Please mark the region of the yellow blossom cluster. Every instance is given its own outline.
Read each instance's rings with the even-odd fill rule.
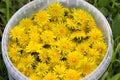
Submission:
[[[45,10],[41,10],[35,13],[29,18],[25,18],[20,21],[19,24],[14,27],[10,32],[10,40],[8,46],[8,53],[11,60],[14,65],[19,71],[32,80],[78,80],[84,77],[92,72],[100,63],[104,57],[105,54],[107,49],[107,45],[104,40],[104,37],[102,33],[96,24],[91,14],[82,9],[76,9],[74,8],[70,9],[62,6],[62,4],[58,3],[51,3]]]

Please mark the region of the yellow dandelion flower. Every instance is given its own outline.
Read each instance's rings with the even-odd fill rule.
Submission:
[[[26,28],[28,29],[27,33],[30,34],[28,33],[35,32],[41,34],[43,30],[42,30],[41,26],[37,25],[31,25],[30,28]]]
[[[70,19],[68,18],[66,19],[68,28],[74,29],[78,29],[78,27],[79,27],[73,19]]]
[[[49,20],[50,19],[50,15],[44,10],[41,10],[35,14],[34,20],[37,24],[42,26],[42,25],[46,24]]]
[[[77,66],[83,58],[84,57],[81,55],[79,55],[81,54],[75,51],[70,53],[69,53],[67,57],[67,61],[70,66],[75,66],[76,65]]]
[[[38,63],[36,67],[36,70],[35,70],[38,76],[39,75],[41,77],[45,76],[48,71],[49,67],[46,63],[41,63],[43,62],[39,63]]]
[[[87,58],[84,58],[83,62],[81,62],[81,64],[80,71],[81,71],[83,76],[85,76],[89,74],[91,73],[89,72],[92,72],[97,66],[94,62],[90,62]]]
[[[39,43],[40,41],[40,34],[36,32],[30,32],[29,35],[30,41],[36,42]]]
[[[90,28],[91,29],[92,27],[93,29],[95,25],[94,22],[92,15],[85,11],[86,10],[78,9],[73,9],[73,16],[74,20],[78,25],[79,27],[77,28],[81,30],[85,30],[85,31],[89,29]],[[92,22],[92,23],[91,24],[91,22]]]
[[[25,63],[23,64],[27,67],[31,67],[35,59],[31,54],[28,54],[26,58],[23,59]]]
[[[97,25],[94,19],[92,17],[90,21],[88,21],[88,25],[90,29],[97,27]]]
[[[56,26],[53,30],[58,38],[61,37],[68,36],[69,35],[69,31],[68,28],[67,28],[65,23],[59,23],[61,24],[57,24]]]
[[[75,71],[77,70],[72,69],[68,69],[66,72],[66,76],[65,80],[79,80],[80,77],[79,72]]]
[[[60,80],[55,76],[57,75],[52,74],[54,73],[49,72],[43,79],[44,80]]]
[[[57,74],[55,75],[59,75],[59,77],[63,77],[64,76],[66,71],[66,67],[63,65],[56,65],[53,69],[55,70],[53,71]]]
[[[61,4],[59,3],[53,3],[49,5],[47,9],[48,12],[52,18],[59,17],[63,17],[64,15],[64,10]]]
[[[93,48],[97,49],[97,52],[98,50],[101,55],[103,54],[104,55],[106,53],[107,47],[106,43],[102,41],[97,41],[93,44]]]
[[[25,70],[21,73],[26,74],[24,75],[28,77],[34,72],[32,68],[25,68]]]
[[[92,48],[89,48],[88,52],[87,53],[88,58],[90,58],[90,59],[95,61],[100,57],[99,53],[96,49]]]
[[[43,26],[44,31],[45,30],[52,30],[56,25],[53,23],[49,22],[47,23]]]
[[[32,41],[30,41],[28,45],[26,47],[26,52],[38,52],[39,50],[42,46],[43,45]]]
[[[39,53],[38,57],[39,55],[39,59],[41,59],[41,61],[45,62],[46,60],[47,62],[49,53],[47,49],[42,49],[38,51]]]
[[[48,56],[50,60],[49,61],[49,67],[50,65],[52,69],[55,65],[63,64],[63,62],[61,60],[62,55],[60,54],[56,47],[50,47],[52,48],[47,51],[49,51],[49,55]]]
[[[76,47],[76,51],[82,54],[83,55],[85,55],[89,48],[90,44],[86,42],[80,44]]]
[[[20,58],[20,59],[16,64],[17,69],[21,72],[25,71],[26,67],[25,66],[26,60],[25,62],[24,58]]]
[[[41,77],[37,75],[35,74],[37,73],[32,73],[30,76],[30,80],[42,80],[42,77]]]
[[[12,60],[14,62],[18,61],[19,58],[18,58],[20,55],[21,48],[16,44],[18,43],[10,42],[9,43],[8,50],[8,54]]]
[[[13,61],[17,61],[17,57],[18,55],[19,57],[20,53],[17,49],[10,47],[12,48],[9,47],[8,53],[12,60]]]
[[[31,26],[27,32],[29,36],[29,39],[32,41],[36,42],[40,42],[40,36],[43,30],[38,26],[34,26],[36,25],[32,26]]]
[[[42,40],[47,43],[53,43],[54,42],[54,38],[56,38],[56,37],[52,31],[48,30],[45,31],[40,35]]]
[[[90,30],[88,34],[90,42],[94,42],[103,40],[103,36],[101,31],[99,29],[95,28],[96,29],[92,29],[91,32]]]
[[[25,18],[21,20],[19,24],[21,27],[26,28],[31,27],[29,26],[33,25],[33,21],[32,20],[28,18]]]
[[[56,60],[56,61],[52,59],[53,60],[47,61],[49,62],[48,66],[49,65],[52,71],[53,67],[55,67],[55,65],[59,65],[61,61],[62,60]]]
[[[22,36],[24,32],[24,28],[22,28],[19,26],[15,26],[14,28],[10,30],[10,38],[14,39],[12,40],[20,39],[21,38],[21,34]]]
[[[22,35],[21,36],[21,37],[18,42],[19,42],[20,45],[24,48],[28,45],[29,41],[29,37],[28,34],[24,34]]]
[[[65,20],[67,18],[71,18],[72,14],[71,16],[72,13],[71,13],[69,8],[67,8],[63,7],[64,11],[64,14],[65,18],[64,16]]]
[[[73,49],[73,45],[71,41],[67,38],[63,37],[65,38],[61,38],[57,43],[58,48],[57,48],[59,51],[64,53],[69,52]]]
[[[56,49],[53,48],[49,50],[49,56],[52,62],[56,62],[59,61],[60,57],[60,55]]]
[[[84,31],[76,31],[74,32],[70,35],[71,40],[72,39],[77,38],[83,38],[87,37],[87,36]]]
[[[73,11],[73,17],[76,22],[80,22],[84,20],[90,20],[92,18],[90,14],[84,10],[80,9],[75,9],[75,8],[71,11]]]
[[[85,21],[81,21],[79,29],[84,31],[87,32],[91,29],[94,28],[93,25],[88,26],[88,23],[92,21],[83,20]]]
[[[49,50],[49,54],[48,57],[50,58],[49,63],[50,61],[49,66],[51,66],[51,68],[55,66],[56,65],[60,64],[61,60],[59,59],[61,59],[61,55],[60,54],[57,50],[58,49],[53,48]]]

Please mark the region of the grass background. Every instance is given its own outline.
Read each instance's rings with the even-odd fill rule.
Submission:
[[[111,62],[108,68],[101,78],[98,80],[120,80],[120,0],[85,0],[100,10],[104,15],[108,21],[111,27],[113,34],[113,42],[114,40],[113,47],[113,52],[112,52],[113,54]],[[33,0],[0,0],[0,47],[1,49],[1,44],[2,34],[4,30],[5,26],[12,15],[20,8],[27,3]],[[2,58],[2,53],[0,48],[0,80],[8,80],[8,77],[6,68]]]

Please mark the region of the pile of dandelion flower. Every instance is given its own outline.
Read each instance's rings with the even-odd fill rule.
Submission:
[[[84,77],[92,72],[100,63],[104,57],[107,49],[107,45],[104,40],[104,37],[102,33],[96,24],[91,14],[82,9],[76,9],[74,8],[70,9],[62,6],[62,4],[58,3],[51,3],[45,10],[41,10],[35,13],[31,16],[29,18],[25,18],[20,21],[18,25],[11,29],[9,37],[10,37],[10,40],[8,46],[8,53],[11,60],[15,67],[22,73],[26,76],[33,80],[78,80]]]

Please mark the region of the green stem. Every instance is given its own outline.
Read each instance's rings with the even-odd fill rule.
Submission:
[[[9,5],[9,0],[6,0],[6,10],[7,8],[6,12],[7,22],[9,20],[10,16]]]

